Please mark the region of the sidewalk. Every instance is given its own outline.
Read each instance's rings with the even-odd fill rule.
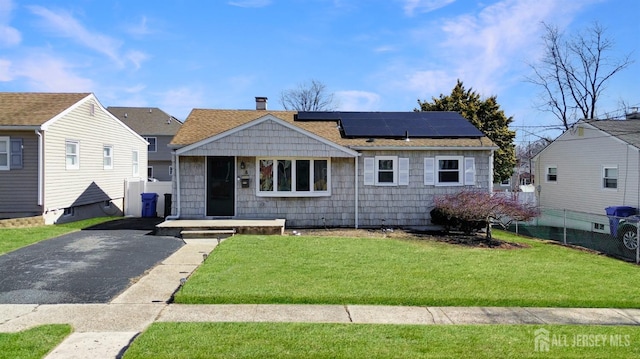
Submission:
[[[293,322],[411,324],[429,325],[454,324],[531,324],[535,325],[564,324],[608,325],[640,325],[640,309],[578,308],[464,307],[409,307],[349,305],[197,305],[166,304],[180,284],[182,278],[188,277],[217,245],[216,239],[201,240],[187,240],[185,245],[108,304],[14,305],[0,305],[0,332],[16,332],[42,324],[67,323],[74,327],[74,332],[48,355],[45,359],[94,358],[114,358],[123,352],[134,338],[154,322]]]

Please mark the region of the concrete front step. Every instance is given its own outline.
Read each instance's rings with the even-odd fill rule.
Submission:
[[[180,232],[182,239],[207,238],[215,238],[219,239],[222,238],[226,238],[232,236],[236,233],[235,229],[200,229],[196,230],[183,230]]]

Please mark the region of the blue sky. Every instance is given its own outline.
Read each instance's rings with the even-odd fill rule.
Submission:
[[[536,108],[538,89],[524,80],[531,74],[528,64],[537,62],[541,54],[542,21],[553,24],[568,33],[575,33],[598,21],[615,42],[615,57],[630,53],[636,62],[610,82],[598,108],[600,114],[618,112],[623,105],[640,106],[640,27],[638,20],[640,1],[629,0],[258,0],[201,1],[11,0],[0,0],[0,91],[94,92],[104,106],[156,106],[184,121],[192,108],[253,109],[255,96],[269,97],[268,109],[282,109],[279,100],[281,92],[313,79],[324,83],[343,111],[412,111],[418,101],[450,93],[458,79],[485,97],[495,95],[507,116],[513,116],[519,142],[535,140],[537,135],[547,135],[543,128],[558,122],[553,116]]]

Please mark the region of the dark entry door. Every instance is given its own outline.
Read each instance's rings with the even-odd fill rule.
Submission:
[[[235,212],[235,174],[234,157],[207,157],[207,216],[234,216]]]

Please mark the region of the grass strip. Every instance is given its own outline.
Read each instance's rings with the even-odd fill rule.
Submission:
[[[2,254],[48,239],[72,232],[87,228],[100,223],[122,218],[123,217],[100,217],[96,218],[60,224],[21,228],[0,228],[0,254]]]
[[[637,357],[640,353],[640,327],[602,326],[543,326],[548,331],[545,338],[535,331],[542,327],[527,325],[425,325],[318,324],[306,323],[155,323],[137,338],[125,354],[124,359],[203,358],[425,358],[471,357],[476,358],[586,358],[622,358]],[[536,340],[540,344],[548,343],[548,352],[543,345],[536,348]]]
[[[0,358],[23,359],[39,359],[43,357],[60,343],[73,331],[70,325],[43,325],[19,332],[15,333],[0,333]]]

